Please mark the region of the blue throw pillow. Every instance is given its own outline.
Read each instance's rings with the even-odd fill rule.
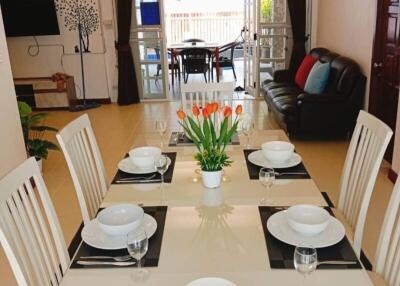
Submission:
[[[310,72],[309,76],[308,76],[304,90],[306,92],[310,94],[322,94],[324,91],[328,82],[330,73],[330,67],[329,63],[323,63],[319,61],[315,63],[315,64]]]

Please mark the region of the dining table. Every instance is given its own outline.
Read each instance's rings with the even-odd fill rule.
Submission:
[[[171,55],[171,66],[174,67],[174,64],[175,58],[183,49],[194,48],[202,48],[210,50],[213,54],[215,58],[216,66],[215,64],[216,70],[216,76],[217,82],[219,82],[220,72],[219,74],[220,69],[219,52],[220,48],[224,46],[225,44],[218,43],[214,42],[185,42],[181,43],[174,43],[170,44],[167,46],[167,50],[170,51]],[[174,85],[174,77],[172,77],[172,85]]]
[[[102,204],[102,208],[123,203],[132,203],[151,208],[155,206],[167,208],[158,262],[156,267],[146,267],[147,277],[138,283],[135,277],[136,268],[126,267],[102,268],[69,268],[62,281],[62,286],[83,285],[144,285],[186,285],[191,281],[204,277],[218,277],[226,279],[238,285],[302,285],[303,277],[296,270],[272,265],[270,256],[279,257],[280,253],[270,253],[265,234],[265,222],[260,214],[261,210],[260,201],[264,198],[266,190],[257,179],[250,179],[243,144],[227,146],[227,153],[233,161],[232,166],[224,168],[223,179],[220,187],[223,195],[223,203],[217,207],[208,207],[203,204],[203,197],[206,191],[202,185],[200,172],[194,158],[195,146],[164,144],[162,151],[166,153],[176,153],[172,180],[161,189],[159,183],[140,184],[136,183],[118,184],[111,184]],[[299,204],[311,204],[327,208],[332,205],[321,192],[312,177],[306,178],[289,178],[277,179],[268,193],[270,207],[287,207]],[[352,269],[318,269],[307,277],[305,285],[343,286],[348,285],[373,285],[364,266]],[[290,141],[283,130],[265,130],[254,133],[251,139],[252,148],[259,149],[263,142],[272,141]],[[141,146],[161,146],[159,133],[137,133],[129,148]],[[245,138],[240,134],[240,142],[246,142]],[[303,162],[306,169],[308,162]]]

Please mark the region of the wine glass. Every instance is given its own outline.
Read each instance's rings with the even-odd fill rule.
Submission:
[[[130,255],[135,259],[136,259],[138,268],[137,273],[140,276],[146,274],[145,270],[141,268],[141,260],[143,256],[147,253],[148,247],[148,238],[144,227],[143,225],[138,228],[132,231],[127,234],[127,249]]]
[[[303,285],[305,285],[306,276],[309,275],[316,270],[318,262],[317,254],[317,250],[312,246],[306,243],[302,243],[296,247],[294,253],[294,257],[293,259],[295,268],[303,277]]]
[[[160,155],[155,161],[155,167],[158,173],[160,173],[161,177],[161,180],[160,187],[163,191],[164,187],[164,174],[167,170],[169,166],[168,165],[168,157],[165,155]]]
[[[161,143],[160,144],[162,148],[164,143],[163,141],[164,137],[164,136],[166,132],[167,128],[167,122],[164,120],[157,120],[156,123],[156,130],[160,135],[161,139]]]
[[[275,173],[274,169],[270,168],[261,168],[259,172],[259,180],[263,187],[265,187],[266,191],[266,194],[270,190],[274,183],[275,179]],[[266,195],[260,202],[263,205],[270,205],[272,204],[272,200],[267,200],[267,194]]]
[[[247,149],[250,149],[251,145],[250,142],[250,137],[252,134],[254,130],[254,121],[251,119],[247,119],[242,122],[242,131],[243,133],[246,137],[246,143],[244,147]]]

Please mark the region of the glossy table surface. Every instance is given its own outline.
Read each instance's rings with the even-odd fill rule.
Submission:
[[[103,202],[103,207],[123,202],[134,202],[146,205],[168,205],[168,209],[159,263],[157,268],[147,268],[148,275],[141,285],[185,285],[191,281],[202,277],[215,276],[228,279],[238,285],[301,285],[303,277],[293,270],[276,270],[270,269],[267,250],[258,208],[260,199],[264,197],[265,191],[257,180],[253,181],[249,180],[242,146],[230,146],[228,152],[234,162],[231,167],[226,168],[223,182],[221,186],[224,202],[222,206],[215,208],[202,206],[202,197],[204,193],[193,157],[195,149],[191,147],[164,147],[163,151],[178,152],[172,183],[167,185],[163,193],[157,184],[112,185]],[[285,206],[301,203],[309,203],[323,206],[327,205],[313,179],[278,180],[271,190],[269,195],[274,205]],[[114,268],[110,269],[69,269],[61,285],[135,285],[134,268]],[[307,285],[372,285],[365,270],[318,270],[307,278]],[[279,130],[259,131],[252,139],[253,148],[259,147],[262,142],[274,140],[288,140],[284,132]],[[138,134],[132,146],[159,145],[160,139],[156,133]]]

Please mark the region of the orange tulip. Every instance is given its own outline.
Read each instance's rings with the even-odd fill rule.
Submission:
[[[236,115],[240,115],[242,113],[243,109],[242,105],[239,105],[237,106],[235,111]]]
[[[208,118],[210,114],[209,113],[207,108],[203,108],[202,111],[203,116],[204,118]]]
[[[198,107],[197,106],[193,106],[192,111],[194,116],[198,117],[200,113],[200,111]]]
[[[219,104],[216,102],[214,102],[213,105],[213,112],[217,112],[219,108]]]
[[[207,111],[209,115],[213,113],[213,108],[214,110],[213,103],[207,103],[206,108],[205,108]]]
[[[177,115],[179,119],[183,120],[187,117],[186,116],[185,112],[181,109],[177,111]]]
[[[231,116],[232,112],[232,109],[230,108],[231,107],[225,106],[223,110],[223,115],[225,118]]]

